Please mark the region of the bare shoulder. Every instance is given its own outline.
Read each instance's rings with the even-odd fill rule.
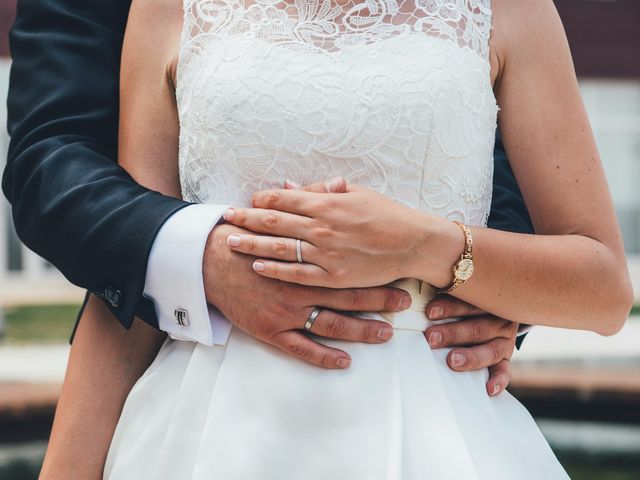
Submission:
[[[527,59],[534,62],[539,57],[557,54],[563,56],[569,51],[563,26],[553,0],[492,0],[493,22],[493,28],[490,42],[492,63],[497,65],[496,77],[502,76],[510,63],[517,63],[517,59]]]
[[[163,26],[168,28],[175,27],[176,24],[181,24],[183,15],[183,4],[182,0],[132,0],[130,12],[130,16],[139,17],[147,22],[150,27],[156,27]],[[158,32],[158,36],[162,36],[162,32]]]
[[[129,57],[128,68],[134,68],[136,64],[148,70],[156,70],[160,68],[173,78],[182,28],[183,16],[182,0],[133,0],[132,2],[126,29],[123,61]]]

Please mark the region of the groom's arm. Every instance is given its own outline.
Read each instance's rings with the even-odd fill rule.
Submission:
[[[121,47],[129,8],[128,1],[101,2],[93,0],[20,0],[10,40],[13,60],[8,101],[8,125],[11,141],[2,187],[11,204],[15,226],[19,236],[27,246],[59,268],[70,281],[89,290],[102,299],[123,325],[129,328],[135,314],[152,325],[186,339],[212,343],[217,332],[224,341],[226,329],[212,330],[202,286],[202,267],[204,242],[221,215],[222,206],[195,206],[141,187],[116,163],[118,124],[118,85]],[[190,326],[178,325],[173,314],[178,305],[189,312]],[[185,300],[183,290],[189,292]]]

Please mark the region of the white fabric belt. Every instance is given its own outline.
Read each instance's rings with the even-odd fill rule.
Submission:
[[[406,291],[411,295],[412,303],[408,309],[400,312],[381,312],[377,313],[363,312],[358,312],[356,315],[361,318],[384,321],[390,324],[394,329],[405,330],[410,330],[423,332],[431,325],[437,323],[431,321],[427,318],[425,310],[428,303],[435,297],[436,293],[435,289],[430,285],[420,280],[413,278],[404,278],[391,283],[389,286],[402,289]],[[438,323],[446,323],[457,320],[453,318],[437,322]]]

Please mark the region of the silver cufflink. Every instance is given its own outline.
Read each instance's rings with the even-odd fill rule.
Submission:
[[[187,327],[189,326],[189,322],[188,313],[186,310],[182,309],[175,309],[174,312],[174,316],[177,323],[182,326]]]

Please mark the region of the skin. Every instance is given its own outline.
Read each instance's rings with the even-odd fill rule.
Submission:
[[[460,371],[490,367],[489,393],[499,393],[507,385],[517,323],[502,320],[499,316],[524,323],[590,329],[608,336],[621,328],[631,303],[631,291],[620,235],[589,125],[579,96],[565,36],[551,0],[495,1],[491,47],[492,80],[501,111],[499,122],[510,159],[539,236],[520,235],[473,227],[476,274],[451,296],[436,297],[427,307],[427,316],[436,320],[435,307],[442,308],[441,317],[468,316],[463,322],[430,327],[424,334],[433,347],[457,346],[448,356],[449,366]],[[450,281],[450,269],[462,250],[461,230],[446,220],[408,209],[378,194],[344,182],[337,190],[329,185],[291,186],[275,192],[256,192],[253,209],[236,209],[235,225],[220,225],[211,232],[202,265],[207,299],[243,330],[306,361],[336,369],[338,359],[348,359],[348,354],[310,341],[299,331],[314,305],[328,307],[314,324],[314,333],[357,341],[383,341],[376,332],[387,324],[344,317],[338,310],[401,310],[402,291],[377,287],[399,277],[416,277],[441,288]],[[165,336],[137,320],[130,332],[122,329],[100,302],[92,299],[85,311],[73,349],[41,478],[100,478],[106,453],[126,395],[156,354]],[[179,196],[177,161],[177,115],[173,92],[182,13],[179,2],[135,0],[132,7],[123,54],[120,161],[139,183],[169,195]],[[264,252],[242,251],[266,236],[305,239],[304,257],[310,268],[321,267],[325,274],[314,276],[305,271],[287,277],[285,263],[270,260],[273,245]],[[251,305],[241,294],[250,284],[253,292],[266,292]],[[364,272],[371,273],[372,290],[357,290]],[[242,248],[228,246],[230,235],[240,235]],[[267,267],[260,272],[252,268],[258,255]],[[259,215],[276,215],[269,230]],[[394,247],[409,238],[419,239],[401,250]],[[382,249],[366,242],[371,237],[387,246]],[[348,269],[360,271],[357,278],[349,278]],[[310,219],[315,222],[312,228],[299,230]],[[327,283],[346,290],[323,289]],[[467,360],[460,365],[456,361],[459,353]],[[368,202],[367,209],[359,210],[360,202]],[[295,207],[288,199],[301,200]]]
[[[475,272],[471,279],[454,291],[453,295],[486,311],[520,323],[590,330],[607,336],[621,330],[634,301],[621,236],[599,156],[579,91],[566,38],[552,0],[497,1],[494,5],[494,29],[491,60],[495,94],[501,108],[499,124],[510,161],[538,235],[517,234],[473,226]],[[259,275],[305,285],[349,287],[365,287],[411,276],[441,288],[452,282],[451,266],[459,259],[464,247],[464,236],[460,228],[449,220],[415,210],[368,189],[349,184],[345,193],[334,195],[283,189],[256,192],[252,199],[253,208],[231,208],[224,214],[227,222],[261,233],[229,236],[229,249],[261,257],[252,265]],[[294,261],[295,238],[302,239],[303,264]]]

